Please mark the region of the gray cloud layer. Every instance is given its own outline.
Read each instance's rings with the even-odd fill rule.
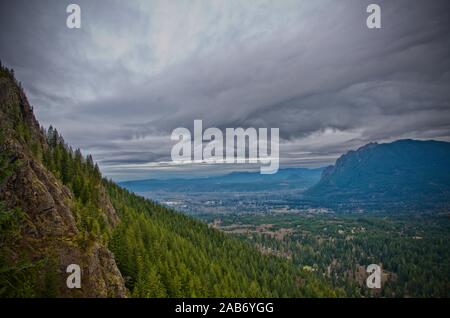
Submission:
[[[160,162],[169,161],[171,145],[169,134],[176,127],[192,127],[193,119],[203,119],[205,127],[279,127],[282,140],[280,152],[284,165],[316,166],[332,163],[341,153],[372,141],[387,141],[402,138],[419,138],[450,139],[450,49],[449,21],[450,3],[446,1],[375,1],[382,7],[382,30],[370,30],[365,26],[366,6],[373,1],[231,1],[135,1],[76,1],[82,7],[82,30],[70,30],[65,27],[65,1],[2,1],[0,5],[0,57],[6,65],[12,66],[23,83],[42,123],[55,125],[70,143],[94,154],[106,174],[118,179],[185,173],[190,170],[214,173],[231,167],[172,167]],[[132,164],[154,163],[137,168]]]

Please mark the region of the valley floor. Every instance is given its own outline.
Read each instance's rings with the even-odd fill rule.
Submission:
[[[351,214],[279,213],[221,214],[202,214],[197,216],[211,226],[229,234],[250,242],[259,249],[261,253],[273,255],[290,260],[297,266],[318,276],[323,277],[335,287],[344,289],[349,297],[450,297],[450,251],[448,247],[450,236],[450,213],[422,214],[379,214],[373,215]],[[367,274],[366,269],[368,265],[373,263],[382,266],[382,289],[369,289],[366,285]]]

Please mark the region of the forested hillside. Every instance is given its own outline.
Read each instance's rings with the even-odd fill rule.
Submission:
[[[342,292],[332,288],[320,278],[302,270],[291,262],[274,256],[265,256],[248,244],[232,238],[200,222],[132,194],[102,177],[98,167],[89,155],[86,159],[80,151],[72,149],[52,126],[47,130],[42,129],[36,120],[20,85],[14,78],[12,70],[0,67],[0,76],[0,297],[123,297],[127,296],[146,297],[194,297],[198,296],[287,297],[341,296]],[[82,289],[66,288],[66,266],[73,263],[82,267]]]
[[[215,222],[221,229],[246,241],[267,252],[289,258],[296,264],[323,276],[337,288],[343,288],[348,297],[450,297],[450,251],[447,244],[450,239],[450,214],[444,211],[425,214],[414,214],[388,210],[383,214],[354,214],[270,213],[254,215],[240,214],[204,215],[203,219],[208,222]],[[369,289],[365,283],[367,276],[365,269],[369,264],[379,264],[383,270],[381,290]]]
[[[114,205],[122,221],[114,232],[110,244],[111,249],[114,253],[119,267],[127,279],[128,285],[134,296],[149,297],[165,296],[174,297],[221,297],[293,297],[336,296],[341,293],[332,290],[322,281],[296,268],[289,262],[273,256],[263,256],[247,243],[236,240],[189,217],[173,211],[129,193],[111,182],[105,181]]]

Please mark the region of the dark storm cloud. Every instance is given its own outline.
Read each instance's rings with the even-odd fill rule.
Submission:
[[[338,155],[372,141],[385,141],[403,138],[450,138],[450,70],[449,1],[374,1],[382,7],[382,30],[370,30],[365,26],[367,1],[201,1],[188,4],[184,2],[132,1],[128,3],[116,1],[78,1],[82,9],[82,30],[70,30],[65,27],[65,1],[2,1],[0,13],[1,59],[14,68],[27,91],[41,121],[58,127],[69,142],[94,154],[106,173],[119,178],[160,169],[179,172],[199,167],[174,167],[167,164],[172,144],[168,136],[175,127],[192,127],[193,119],[203,119],[205,127],[279,127],[282,140],[280,147],[283,164],[314,166],[332,163]]]

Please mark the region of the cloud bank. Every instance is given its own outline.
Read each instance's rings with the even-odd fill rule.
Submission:
[[[0,8],[0,59],[16,71],[42,124],[56,126],[69,143],[94,156],[105,174],[117,180],[199,174],[220,173],[236,169],[252,169],[248,166],[203,165],[177,166],[170,164],[171,132],[178,127],[192,128],[194,119],[202,119],[205,127],[276,127],[280,129],[281,166],[320,166],[332,163],[342,153],[374,141],[382,142],[403,138],[450,140],[450,30],[448,1],[376,1],[382,7],[382,30],[369,30],[366,26],[366,8],[370,1],[344,0],[290,1],[217,1],[77,1],[82,11],[82,28],[78,30],[65,28],[67,2],[61,1],[19,1],[1,1]]]

